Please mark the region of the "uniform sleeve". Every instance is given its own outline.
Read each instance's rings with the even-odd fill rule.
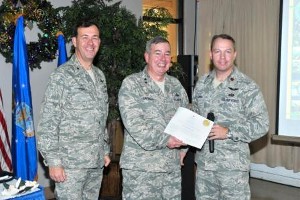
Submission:
[[[37,129],[37,140],[38,148],[41,154],[45,160],[45,164],[48,166],[61,166],[61,161],[59,153],[59,136],[58,134],[59,130],[59,126],[61,119],[61,105],[63,101],[64,95],[64,77],[60,73],[56,73],[51,75],[45,94],[40,113],[40,120]]]
[[[267,108],[262,94],[258,87],[254,84],[253,88],[249,88],[247,92],[245,92],[243,101],[244,109],[244,117],[237,122],[239,123],[235,123],[229,126],[229,138],[235,141],[240,141],[248,143],[257,139],[263,136],[268,132],[269,128],[269,118]]]
[[[107,128],[105,126],[104,137],[104,153],[105,155],[109,155],[110,154],[110,150],[109,135]],[[105,120],[106,118],[105,122],[106,121],[108,116],[109,110],[109,103],[107,102],[105,107],[106,111],[107,114]],[[106,80],[104,74],[101,72],[104,82],[104,87],[107,88]]]
[[[105,125],[104,130],[104,138],[102,138],[104,141],[104,148],[103,146],[104,151],[104,155],[109,155],[110,153],[110,148],[109,135],[106,125]],[[104,74],[100,69],[96,68],[98,71],[101,77],[101,80],[103,80],[103,88],[106,88],[107,89],[106,79]],[[109,108],[108,99],[105,105],[104,103],[103,110],[103,112],[107,113],[106,114],[104,122],[105,121],[104,125],[105,123],[106,124],[107,119],[108,115]],[[105,95],[108,96],[107,92],[106,91]]]
[[[198,91],[200,86],[200,80],[198,80],[195,86],[194,90],[192,94],[192,103],[193,101],[192,105],[192,109],[191,110],[196,113],[200,113],[199,107],[198,104],[198,98],[195,97],[198,95]]]
[[[122,118],[122,121],[130,137],[142,148],[147,151],[151,151],[164,148],[167,148],[166,145],[169,137],[170,136],[163,132],[165,128],[165,123],[160,121],[160,119],[153,117],[152,119],[148,116],[154,115],[155,111],[152,113],[146,113],[141,103],[141,98],[137,91],[139,91],[134,87],[137,87],[134,81],[127,78],[124,80],[120,89],[118,98],[119,104],[120,113]]]
[[[181,86],[181,93],[182,99],[181,106],[192,110],[192,106],[193,105],[189,104],[189,99],[185,89],[184,88],[181,84],[180,81],[179,83]],[[187,153],[187,150],[188,152],[190,146],[188,145],[186,146],[184,146],[180,147],[180,151]]]
[[[107,128],[105,128],[104,135],[105,136],[104,141],[104,148],[103,146],[104,152],[105,157],[106,155],[109,156],[110,154],[110,149],[109,140],[109,136]]]

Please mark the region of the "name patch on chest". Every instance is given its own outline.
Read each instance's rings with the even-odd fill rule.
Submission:
[[[237,103],[240,101],[238,99],[226,98],[224,97],[220,100],[222,101],[229,102]]]
[[[155,99],[152,98],[147,96],[142,97],[142,100],[151,100],[151,101]]]

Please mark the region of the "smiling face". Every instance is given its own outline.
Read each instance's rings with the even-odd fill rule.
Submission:
[[[101,43],[99,29],[94,25],[87,27],[79,27],[77,36],[72,38],[72,42],[75,48],[75,53],[79,61],[86,69],[90,68],[93,62],[93,60],[97,53],[99,49]]]
[[[151,44],[150,52],[145,52],[144,56],[147,64],[147,69],[150,76],[150,77],[156,81],[163,81],[165,73],[168,71],[171,65],[171,56],[170,47],[169,43],[168,43],[162,42],[164,43]]]
[[[235,51],[233,42],[230,40],[221,38],[217,38],[214,42],[210,53],[210,57],[214,65],[214,67],[217,73],[226,74],[227,74],[231,72],[233,67],[234,67],[234,63],[236,56],[236,51]]]

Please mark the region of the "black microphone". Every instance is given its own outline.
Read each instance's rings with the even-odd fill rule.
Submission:
[[[214,140],[209,140],[209,149],[210,153],[213,153],[214,151]],[[210,112],[207,114],[207,119],[211,121],[214,121],[215,119],[214,113]]]

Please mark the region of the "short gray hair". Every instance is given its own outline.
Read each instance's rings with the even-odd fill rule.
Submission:
[[[152,44],[167,43],[170,45],[169,41],[165,38],[161,36],[157,36],[151,39],[152,40],[147,41],[146,46],[145,52],[146,51],[148,53],[152,52],[151,51],[151,46]]]

